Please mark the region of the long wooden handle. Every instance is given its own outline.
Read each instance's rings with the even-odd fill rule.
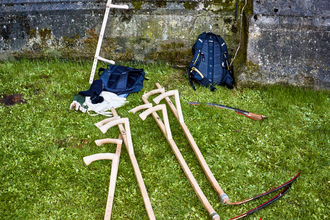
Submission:
[[[157,111],[162,110],[163,120],[164,120],[165,130],[166,136],[170,139],[172,139],[172,136],[169,123],[168,116],[165,103],[160,105],[155,106],[151,108],[150,108],[139,115],[139,117],[143,120],[145,120],[147,117],[149,115],[156,112]]]
[[[157,105],[162,99],[167,98],[166,101],[170,98],[167,97],[174,96],[175,100],[176,107],[176,111],[178,115],[178,119],[180,123],[182,123],[184,122],[183,118],[183,114],[182,113],[180,101],[179,94],[178,90],[170,90],[172,91],[165,92],[153,99],[153,100]]]
[[[107,130],[116,125],[121,124],[125,124],[126,120],[125,118],[118,118],[120,119],[112,120],[109,122],[98,128],[102,131],[101,132],[105,134],[107,131]]]
[[[158,89],[149,91],[149,92],[143,95],[143,97],[145,97],[147,99],[152,95],[165,92],[164,88],[160,88]]]
[[[119,158],[117,155],[117,157],[113,159],[112,164],[110,178],[109,188],[107,201],[105,213],[104,220],[109,220],[111,219],[111,215],[113,203],[115,189],[117,176],[119,163]]]
[[[222,204],[230,203],[229,202],[229,198],[224,192],[215,178],[213,174],[205,160],[192,135],[184,122],[180,122],[179,117],[178,111],[181,111],[181,107],[180,110],[177,110],[171,101],[168,95],[163,95],[165,96],[157,96],[159,97],[156,101],[160,100],[160,98],[165,98],[166,101],[170,107],[173,113],[179,122],[195,154],[204,171],[204,172],[212,186],[218,194]],[[161,88],[161,85],[158,83],[156,83],[157,89]],[[178,107],[178,104],[175,105]],[[167,93],[170,94],[172,93]]]
[[[249,112],[247,115],[244,115],[255,120],[261,120],[267,118],[267,116],[257,114]]]
[[[91,85],[93,82],[93,81],[98,60],[103,60],[101,61],[107,62],[111,64],[115,64],[115,62],[111,60],[108,60],[99,56],[101,48],[105,30],[107,23],[108,18],[110,10],[110,8],[124,9],[128,9],[129,7],[126,5],[115,5],[111,3],[111,0],[108,0],[106,4],[106,8],[102,24],[101,30],[99,36],[98,42],[95,54],[90,77],[89,82]]]
[[[136,112],[144,109],[151,108],[152,107],[152,103],[146,103],[148,104],[140,105],[128,111],[135,114]]]
[[[115,117],[107,118],[99,122],[94,124],[95,126],[99,128],[105,124],[109,122],[117,119],[121,117],[117,116]]]
[[[96,145],[100,146],[104,144],[111,143],[118,144],[116,145],[121,144],[122,144],[122,140],[120,139],[116,139],[107,138],[103,139],[95,140]]]
[[[196,180],[192,174],[182,155],[179,150],[174,141],[172,138],[168,138],[167,132],[165,127],[166,127],[158,115],[156,111],[150,111],[150,112],[160,128],[171,147],[184,172],[195,192],[199,199],[202,203],[212,218],[212,220],[220,220],[219,216],[212,207],[203,192],[200,188]],[[144,103],[149,103],[149,102],[145,96],[141,96]]]
[[[83,159],[86,165],[88,165],[93,162],[99,160],[105,160],[103,159],[113,160],[116,156],[116,154],[110,153],[97,153],[99,154],[95,154],[88,156],[84,157]]]
[[[137,162],[135,155],[134,156],[133,145],[131,139],[131,135],[130,131],[128,130],[129,132],[125,131],[124,127],[122,124],[118,124],[119,129],[127,149],[129,153],[129,155],[137,180],[142,196],[145,206],[148,216],[150,220],[154,220],[156,219],[153,211],[149,197],[143,180],[142,175]],[[116,111],[112,106],[111,111],[114,116],[118,116],[117,112]],[[132,149],[132,153],[130,153],[130,149]],[[128,127],[129,129],[129,126],[125,126],[126,128]]]
[[[130,8],[126,5],[118,5],[110,4],[110,8],[123,9],[128,9]]]
[[[121,152],[122,142],[122,141],[117,143],[116,153],[117,157],[116,156],[112,162],[112,164],[110,178],[109,189],[106,207],[105,215],[104,220],[110,220],[111,216],[112,209],[114,197],[116,182],[118,171],[119,161]],[[117,140],[121,140],[122,139],[122,135],[120,134]]]

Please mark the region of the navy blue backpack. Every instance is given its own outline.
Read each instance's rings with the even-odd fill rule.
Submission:
[[[215,91],[214,85],[219,85],[226,86],[232,88],[233,80],[230,69],[228,61],[228,53],[227,46],[225,42],[220,36],[210,32],[200,34],[195,44],[193,45],[192,50],[193,58],[191,62],[188,67],[188,75],[189,81],[194,90],[196,89],[192,81],[193,80],[203,86],[208,87],[210,86],[211,91]]]
[[[145,73],[143,69],[135,69],[130,67],[117,65],[108,65],[108,69],[100,68],[99,71],[100,79],[102,80],[103,88],[103,90],[108,91],[114,93],[118,95],[127,94],[127,95],[133,92],[139,92],[143,87],[143,82],[145,78]]]

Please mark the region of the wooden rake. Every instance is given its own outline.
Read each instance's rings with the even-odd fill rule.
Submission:
[[[106,4],[106,8],[105,12],[101,29],[99,37],[93,64],[91,73],[89,83],[92,84],[94,77],[97,64],[98,60],[100,60],[111,64],[115,64],[115,61],[106,59],[99,56],[100,50],[102,45],[103,37],[104,39],[104,34],[107,22],[110,10],[110,8],[124,9],[128,9],[128,6],[126,5],[115,5],[111,3],[112,1],[113,0],[108,0]]]
[[[229,203],[229,198],[224,192],[221,188],[219,184],[212,173],[201,152],[196,143],[188,128],[184,122],[179,96],[178,90],[172,90],[167,92],[163,89],[159,83],[156,83],[158,90],[161,94],[152,100],[157,104],[159,104],[162,99],[165,99],[167,103],[171,109],[173,113],[179,122],[197,158],[209,181],[214,189],[218,194],[222,204],[226,204]],[[175,102],[175,106],[169,97],[174,95]]]
[[[160,90],[154,90],[142,96],[145,103],[145,105],[134,108],[130,112],[134,113],[145,108],[148,109],[139,115],[142,120],[146,119],[148,115],[152,114],[158,125],[166,138],[172,149],[184,172],[195,192],[198,197],[209,214],[212,220],[220,220],[220,216],[215,211],[207,199],[197,182],[189,168],[183,157],[176,144],[172,138],[172,136],[169,124],[167,112],[165,104],[158,105],[153,107],[148,102],[147,97],[152,94],[156,94]],[[156,111],[160,110],[162,111],[164,123],[163,122],[158,115]]]
[[[130,158],[137,180],[143,199],[148,216],[150,220],[155,220],[155,216],[153,211],[149,197],[143,180],[142,175],[137,162],[134,152],[131,135],[129,123],[129,119],[127,118],[120,118],[117,113],[115,109],[112,106],[111,111],[114,117],[105,119],[95,124],[95,126],[99,128],[102,132],[102,133],[106,133],[108,129],[116,125],[118,125],[121,134]]]
[[[110,176],[110,181],[108,195],[104,220],[110,220],[111,218],[111,214],[113,203],[115,188],[118,170],[120,156],[121,152],[122,141],[122,137],[123,136],[119,135],[118,139],[112,139],[108,138],[106,139],[96,140],[95,143],[99,146],[100,146],[107,143],[112,143],[117,144],[116,153],[99,153],[84,157],[83,159],[86,165],[88,165],[95,161],[100,160],[106,160],[104,159],[112,160],[112,164]]]

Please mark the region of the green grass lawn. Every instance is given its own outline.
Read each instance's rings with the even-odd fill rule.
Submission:
[[[185,70],[173,69],[163,64],[137,65],[129,64],[133,67],[144,68],[147,79],[142,90],[127,97],[128,103],[116,110],[120,116],[129,118],[135,154],[157,219],[209,219],[208,214],[196,195],[165,138],[152,116],[143,121],[136,114],[128,113],[129,110],[143,103],[141,96],[145,93],[156,88],[155,83],[159,82],[167,91],[177,89],[179,93],[185,122],[199,147],[215,177],[232,202],[239,201],[255,196],[278,186],[294,177],[297,173],[301,174],[288,193],[274,203],[246,218],[251,219],[330,219],[330,158],[329,154],[330,140],[330,97],[329,92],[282,86],[269,86],[228,90],[219,86],[213,94],[209,89],[197,86],[197,91],[193,91],[188,81]],[[93,142],[97,139],[118,137],[119,131],[117,127],[112,127],[105,135],[93,125],[105,116],[93,116],[69,109],[73,96],[90,88],[88,83],[92,62],[85,62],[56,60],[46,61],[22,61],[0,63],[0,98],[3,102],[6,95],[21,94],[21,103],[10,105],[0,104],[1,137],[0,142],[0,219],[103,219],[109,184],[111,161],[106,160],[94,162],[86,167],[82,157],[97,153],[115,152],[116,145],[109,144],[99,147]],[[209,183],[180,126],[168,107],[170,125],[174,140],[207,198],[222,219],[229,219],[256,207],[273,197],[275,193],[239,206],[221,205],[217,194]],[[114,200],[112,219],[148,219],[142,198],[126,148],[123,146],[120,161]],[[230,111],[205,106],[207,102],[222,104],[269,116],[269,118],[261,121],[256,121]],[[199,106],[187,105],[188,100],[202,102]]]

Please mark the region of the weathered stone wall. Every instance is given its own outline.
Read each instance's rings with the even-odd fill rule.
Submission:
[[[238,39],[238,32],[231,28],[234,23],[236,3],[228,0],[169,0],[165,1],[155,0],[140,0],[136,1],[114,0],[112,4],[125,4],[129,6],[129,10],[119,9],[111,9],[104,40],[101,56],[109,59],[120,60],[162,60],[171,62],[177,65],[186,66],[191,58],[191,47],[199,34],[210,31],[221,35],[229,46],[231,53],[236,48]],[[4,55],[13,54],[17,56],[33,57],[54,56],[67,58],[82,57],[93,59],[106,6],[106,0],[28,0],[3,0],[0,9],[0,54]],[[242,3],[238,3],[240,8]]]
[[[255,84],[268,84],[281,83],[330,89],[329,43],[330,19],[330,0],[249,0],[243,15],[243,27],[240,51],[234,62],[236,83],[240,86]],[[102,57],[119,61],[137,60],[142,61],[166,61],[178,66],[186,67],[191,59],[191,47],[200,33],[210,31],[221,35],[228,45],[230,55],[233,56],[240,41],[239,29],[240,25],[239,15],[246,0],[132,0],[113,0],[113,4],[125,4],[129,6],[129,10],[117,9],[111,9],[101,53]],[[106,0],[1,0],[0,5],[0,60],[11,56],[32,58],[37,57],[82,58],[93,59],[105,10]],[[236,1],[238,5],[238,24],[234,28]]]
[[[249,33],[247,55],[247,68],[238,75],[238,80],[242,85],[245,84],[257,83],[268,84],[280,83],[312,87],[319,89],[325,88],[330,89],[330,0],[290,0],[286,1],[268,0],[253,0],[253,14],[249,21]]]

